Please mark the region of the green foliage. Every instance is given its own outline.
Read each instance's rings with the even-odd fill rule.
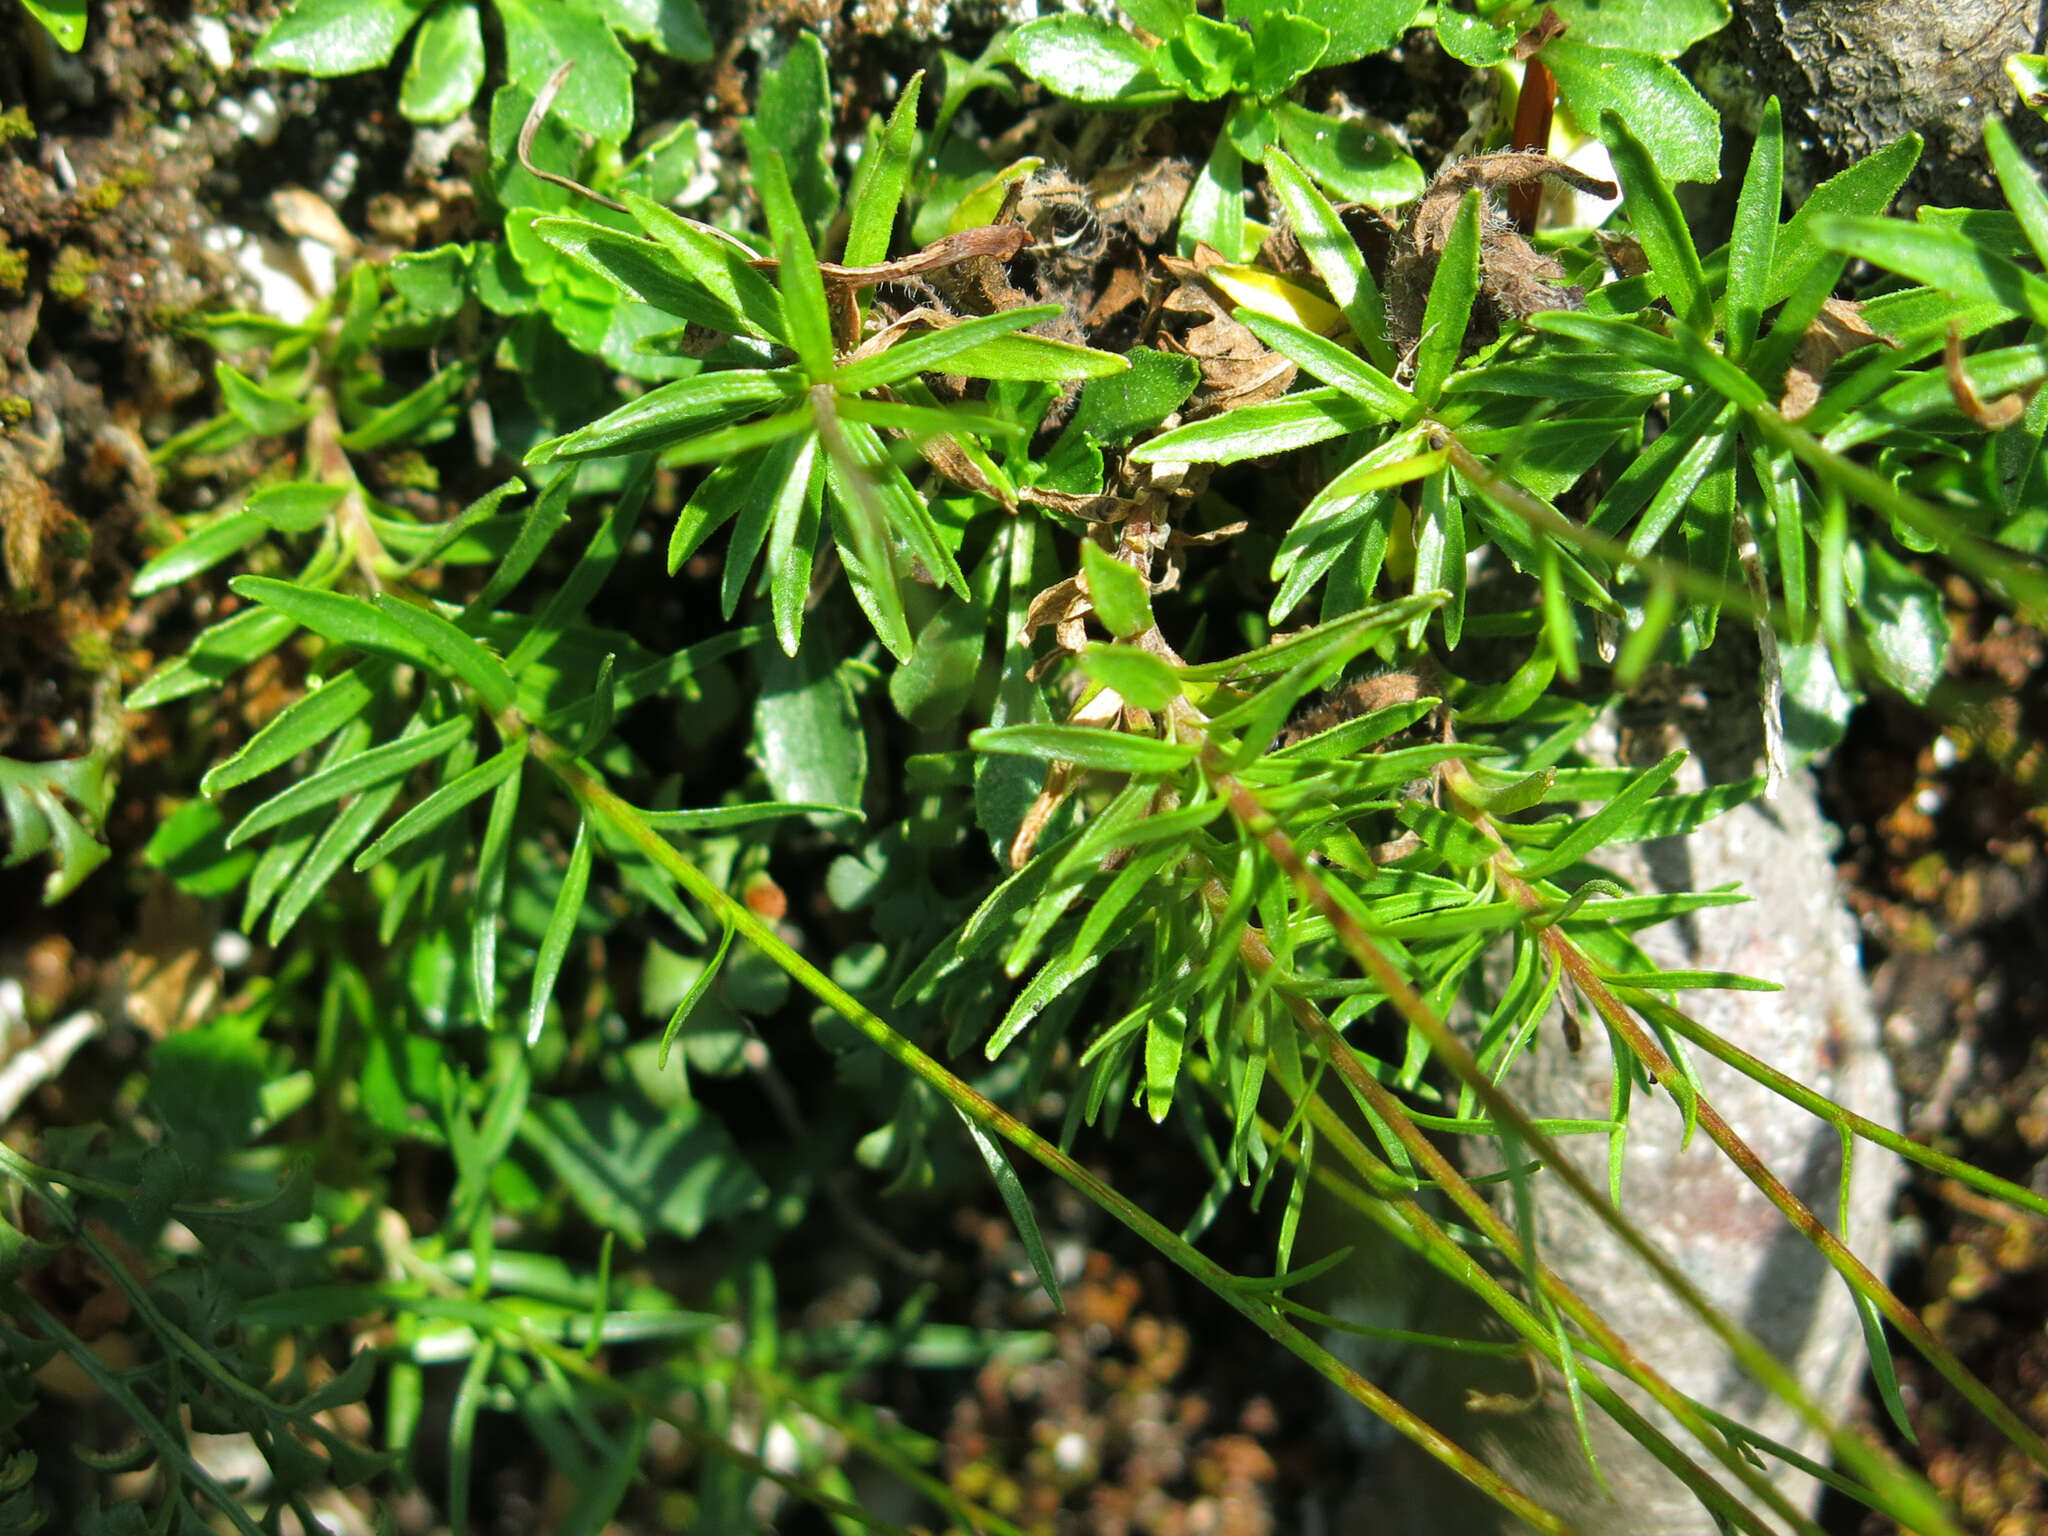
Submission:
[[[8,823],[10,850],[6,865],[17,865],[41,854],[48,854],[54,865],[44,884],[44,902],[55,903],[70,893],[108,857],[109,850],[97,836],[109,809],[115,788],[106,751],[82,757],[32,765],[0,757],[0,805]]]
[[[22,0],[23,7],[65,51],[75,53],[83,46],[87,28],[86,0]]]
[[[1249,260],[1259,241],[1244,215],[1242,163],[1262,161],[1279,144],[1326,190],[1341,198],[1389,207],[1409,200],[1422,190],[1422,173],[1388,130],[1374,125],[1332,122],[1287,97],[1312,69],[1345,64],[1386,48],[1413,21],[1419,8],[1409,0],[1364,4],[1329,4],[1319,0],[1291,0],[1287,6],[1232,0],[1219,21],[1178,0],[1151,0],[1123,7],[1128,18],[1150,41],[1089,15],[1072,13],[1028,21],[1009,38],[1009,59],[1024,73],[1059,95],[1098,105],[1145,106],[1181,99],[1202,102],[1230,98],[1230,113],[1183,215],[1180,238],[1184,254],[1203,241],[1233,261]]]
[[[391,62],[409,34],[412,42],[398,100],[400,112],[419,123],[448,122],[468,109],[486,74],[486,56],[478,0],[296,0],[270,28],[252,58],[255,65],[332,77],[381,68]],[[624,141],[632,125],[632,63],[615,32],[673,58],[701,62],[710,57],[710,38],[694,0],[490,0],[502,33],[508,84],[535,95],[564,58],[578,62],[577,78],[562,92],[557,108],[569,125],[616,145]]]
[[[1132,31],[1074,13],[1026,23],[1007,59],[1052,91],[1104,106],[1227,103],[1180,230],[1243,264],[1260,246],[1242,197],[1253,164],[1308,265],[1226,293],[1236,320],[1301,382],[1259,403],[1215,408],[1200,359],[1172,345],[1096,351],[1002,277],[1024,236],[998,213],[1035,166],[988,164],[947,132],[966,94],[1002,76],[951,57],[935,102],[921,74],[868,126],[858,177],[841,188],[831,59],[809,34],[789,45],[740,131],[752,201],[700,220],[675,206],[699,165],[692,122],[622,151],[635,116],[628,38],[680,59],[709,56],[694,5],[492,0],[508,79],[492,94],[479,192],[503,236],[363,262],[303,325],[236,313],[203,318],[222,410],[158,449],[167,473],[209,474],[250,443],[289,467],[234,488],[136,572],[137,597],[204,585],[222,614],[129,694],[214,753],[142,859],[267,946],[256,983],[159,1043],[123,1134],[3,1159],[54,1238],[105,1263],[142,1321],[139,1375],[96,1375],[162,1474],[166,1510],[260,1529],[193,1457],[187,1432],[227,1424],[258,1437],[280,1510],[417,1454],[426,1401],[448,1401],[445,1517],[465,1529],[480,1414],[515,1412],[575,1490],[570,1530],[616,1518],[657,1418],[692,1446],[691,1524],[749,1529],[762,1481],[858,1522],[838,1458],[851,1443],[970,1527],[1001,1523],[924,1472],[933,1448],[859,1403],[862,1375],[884,1357],[970,1366],[1036,1336],[961,1340],[924,1322],[928,1294],[824,1342],[786,1324],[775,1288],[791,1235],[874,1173],[906,1200],[994,1187],[1054,1305],[1059,1273],[1030,1201],[1032,1163],[1061,1177],[1341,1388],[1357,1385],[1291,1318],[1295,1246],[1311,1184],[1336,1185],[1470,1285],[1587,1406],[1620,1416],[1735,1529],[1775,1507],[1756,1445],[1646,1373],[1437,1149],[1470,1136],[1570,1184],[1560,1137],[1603,1137],[1618,1186],[1636,1086],[1656,1082],[1708,1137],[1683,994],[1770,980],[1652,964],[1635,935],[1740,895],[1626,892],[1602,864],[1613,847],[1690,832],[1767,781],[1675,792],[1679,760],[1616,769],[1579,744],[1654,661],[1693,662],[1737,615],[1763,655],[1759,703],[1793,754],[1825,746],[1866,684],[1926,701],[1946,665],[1945,570],[2040,614],[2048,194],[1996,124],[1988,142],[2011,212],[1882,217],[1919,151],[1909,139],[1841,172],[1785,218],[1781,122],[1766,110],[1725,245],[1701,251],[1672,186],[1716,173],[1719,124],[1668,61],[1727,19],[1720,0],[1645,9],[1573,2],[1539,55],[1611,153],[1641,271],[1617,277],[1583,234],[1550,239],[1556,303],[1515,308],[1502,260],[1536,262],[1478,180],[1429,189],[1443,216],[1424,271],[1375,265],[1338,205],[1413,201],[1425,180],[1393,139],[1312,112],[1303,81],[1389,46],[1422,13],[1414,3],[1127,4]],[[258,61],[321,75],[387,66],[410,37],[398,107],[417,122],[461,115],[487,72],[474,0],[298,1],[266,37]],[[14,860],[51,852],[53,900],[105,860],[106,764],[0,765]],[[1604,1115],[1534,1122],[1498,1087],[1565,997],[1600,1018],[1618,1062]],[[1114,1149],[1126,1105],[1188,1133],[1210,1190],[1180,1235],[1063,1150],[1084,1124]],[[97,1358],[19,1281],[50,1249],[6,1226],[11,1358]],[[1271,1276],[1230,1275],[1194,1247],[1224,1206],[1280,1187]],[[1923,1485],[1843,1433],[1840,1483],[1915,1529],[1951,1528]],[[1509,58],[1534,6],[1432,11],[1445,50],[1483,68]],[[1881,1313],[1946,1371],[1954,1362],[1868,1273],[1836,1252],[1883,1370]],[[1854,258],[1881,271],[1831,372],[1809,349]],[[1840,1128],[2039,1211],[2034,1198],[1800,1094]],[[148,1285],[98,1250],[100,1223],[155,1257],[169,1216],[197,1238]],[[965,270],[999,295],[971,314],[880,291]],[[391,1175],[403,1160],[444,1172],[444,1204],[415,1231]],[[330,1380],[310,1366],[334,1329],[377,1313],[387,1326]],[[383,1388],[374,1455],[313,1417]],[[221,709],[225,688],[272,677],[291,694],[250,731]],[[457,512],[440,490],[497,449],[520,469]],[[685,1308],[644,1258],[687,1244],[708,1277]],[[1692,1436],[1682,1451],[1613,1393],[1626,1374]],[[1722,1336],[1774,1393],[1792,1389],[1732,1323]],[[1510,1511],[1545,1519],[1522,1491],[1456,1462]],[[826,1113],[806,1124],[789,1081],[830,1083]],[[792,910],[772,870],[823,871]],[[9,1367],[0,1428],[35,1390]],[[1428,1187],[1459,1212],[1453,1234],[1415,1197]],[[1060,1146],[1026,1119],[1063,1101]],[[1504,1290],[1470,1246],[1532,1284]]]

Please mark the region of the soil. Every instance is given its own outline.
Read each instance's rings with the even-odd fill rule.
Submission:
[[[165,519],[206,504],[210,480],[161,480],[147,448],[213,408],[205,353],[176,330],[180,317],[243,297],[242,278],[207,236],[222,223],[269,230],[264,198],[279,184],[321,185],[347,157],[358,167],[338,209],[356,229],[378,195],[416,198],[387,83],[233,77],[233,91],[269,91],[280,125],[275,142],[258,143],[221,116],[219,76],[195,49],[187,6],[103,0],[83,55],[36,79],[23,62],[43,50],[0,48],[0,101],[38,100],[35,138],[0,147],[0,508],[6,589],[0,595],[0,754],[36,762],[77,753],[118,696],[205,619],[206,594],[128,599],[134,569],[167,539]],[[1048,1240],[1070,1263],[1067,1317],[1049,1317],[995,1202],[962,1211],[940,1248],[952,1321],[1049,1332],[1049,1353],[989,1365],[976,1376],[891,1370],[874,1381],[875,1397],[944,1442],[943,1476],[1018,1521],[1071,1532],[1251,1535],[1308,1528],[1346,1493],[1354,1459],[1307,1370],[1274,1365],[1241,1320],[1085,1211],[1040,1191]],[[1925,712],[1874,700],[1825,769],[1825,791],[1914,1134],[2048,1194],[2048,814],[2048,642],[1958,590],[1950,677]],[[1901,1203],[1898,1289],[1993,1388],[2048,1434],[2048,1229],[1923,1174]],[[108,987],[141,986],[156,913],[105,874],[87,897],[45,911],[33,867],[0,873],[0,910],[14,915],[3,969],[22,980],[31,1021],[46,1021]],[[1897,1447],[1981,1528],[2001,1536],[2048,1531],[2048,1483],[1905,1353],[1898,1370],[1916,1443]],[[120,792],[107,834],[119,869],[153,830],[158,797],[190,785],[195,748],[146,718],[121,721]],[[1468,126],[1440,80],[1442,56],[1422,47],[1402,60],[1426,164]],[[748,92],[749,28],[714,18],[735,45],[691,81],[690,101]],[[502,1447],[510,1481],[500,1487],[494,1529],[536,1528],[548,1492],[519,1475],[520,1448]],[[1156,1151],[1142,1178],[1167,1209],[1193,1208],[1202,1175],[1183,1154]],[[847,79],[875,94],[911,53],[890,38],[855,39]],[[260,3],[222,16],[243,54],[276,9]],[[1389,100],[1384,61],[1338,86]],[[815,1295],[784,1297],[792,1312],[845,1299],[820,1270]],[[393,1495],[400,1529],[425,1529],[433,1511]],[[1260,1233],[1224,1227],[1211,1241],[1257,1254]],[[1841,1504],[1828,1510],[1831,1531],[1878,1533]],[[59,1094],[36,1107],[55,1121],[84,1114]],[[1899,1439],[1873,1406],[1869,1432]],[[1170,135],[1145,150],[1170,160]]]

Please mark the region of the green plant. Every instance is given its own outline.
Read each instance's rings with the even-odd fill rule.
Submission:
[[[1265,164],[1278,146],[1324,191],[1346,201],[1392,208],[1422,193],[1422,173],[1389,129],[1353,122],[1339,123],[1302,105],[1292,94],[1311,70],[1345,64],[1385,49],[1419,18],[1420,7],[1408,0],[1373,5],[1312,3],[1306,0],[1231,0],[1221,20],[1202,15],[1189,0],[1145,0],[1120,7],[1138,35],[1086,14],[1065,14],[1028,21],[1009,39],[1008,57],[1024,73],[1060,96],[1096,105],[1138,108],[1179,99],[1200,102],[1229,98],[1229,113],[1183,211],[1180,234],[1183,255],[1201,241],[1236,263],[1252,258],[1264,233],[1244,216],[1244,164]],[[1470,66],[1491,67],[1525,56],[1552,70],[1564,108],[1590,125],[1607,109],[1619,112],[1654,151],[1666,175],[1676,180],[1709,180],[1718,172],[1718,123],[1713,111],[1668,61],[1728,21],[1726,0],[1692,0],[1687,5],[1633,8],[1581,3],[1543,8],[1552,21],[1522,40],[1536,6],[1519,2],[1483,6],[1475,13],[1438,6],[1433,23],[1446,52]]]
[[[414,122],[439,123],[461,116],[475,98],[487,71],[484,32],[478,0],[295,0],[265,35],[251,62],[318,76],[334,76],[381,68],[390,62],[409,34],[413,40],[398,98],[399,111]],[[562,57],[580,61],[579,79],[561,96],[560,113],[572,126],[613,144],[624,141],[632,125],[632,62],[614,32],[636,40],[671,58],[701,62],[710,56],[710,39],[695,0],[597,0],[538,3],[534,0],[491,0],[503,41],[509,83],[536,93]]]
[[[1759,1469],[1792,1454],[1677,1393],[1554,1273],[1516,1212],[1532,1178],[1560,1180],[1612,1220],[1632,1114],[1673,1112],[1747,1171],[1851,1287],[1890,1407],[1886,1322],[2035,1461],[2048,1451],[1750,1150],[1699,1089],[1691,1054],[1723,1058],[1841,1131],[2039,1216],[2048,1202],[1829,1104],[1690,1020],[1684,994],[1770,980],[1652,965],[1636,934],[1741,898],[1734,892],[1627,893],[1606,874],[1605,850],[1702,826],[1768,781],[1673,793],[1678,759],[1622,770],[1583,753],[1589,728],[1654,661],[1692,662],[1734,611],[1758,637],[1764,710],[1807,753],[1838,733],[1860,678],[1924,700],[1943,666],[1942,566],[2039,616],[2048,200],[2002,131],[1989,144],[2013,212],[1878,218],[1918,153],[1909,139],[1842,173],[1783,222],[1777,113],[1767,109],[1726,246],[1701,253],[1670,189],[1701,170],[1670,55],[1721,17],[1704,4],[1657,23],[1576,5],[1541,50],[1613,156],[1640,270],[1612,281],[1593,241],[1512,235],[1493,194],[1560,169],[1545,156],[1478,157],[1422,186],[1391,263],[1376,271],[1325,193],[1358,167],[1297,152],[1327,130],[1288,94],[1309,70],[1385,45],[1415,10],[1132,11],[1157,43],[1071,17],[1020,28],[1011,57],[1054,87],[1095,58],[1113,102],[1236,97],[1208,178],[1257,157],[1307,260],[1211,307],[1317,384],[1219,410],[1195,350],[1167,332],[1112,355],[1010,282],[1027,234],[1000,212],[1015,175],[943,172],[953,114],[986,70],[959,69],[921,135],[919,79],[869,125],[859,176],[841,198],[823,46],[799,41],[743,131],[758,208],[698,221],[671,206],[696,164],[690,124],[623,157],[630,87],[602,68],[581,97],[502,3],[513,80],[493,96],[482,191],[505,233],[359,266],[306,323],[209,318],[223,412],[163,444],[159,464],[193,476],[276,455],[137,573],[138,596],[227,577],[222,615],[129,695],[134,709],[180,707],[201,792],[156,823],[143,860],[189,898],[228,903],[267,951],[244,993],[167,1037],[106,1141],[60,1134],[4,1165],[33,1215],[2,1225],[15,1362],[67,1356],[118,1408],[158,1472],[164,1515],[263,1527],[194,1457],[191,1430],[248,1432],[273,1473],[261,1520],[421,1450],[428,1372],[453,1372],[442,1513],[464,1527],[483,1412],[514,1413],[574,1490],[573,1529],[620,1517],[656,1421],[689,1446],[687,1523],[746,1529],[763,1483],[866,1526],[840,1459],[853,1446],[965,1525],[1009,1529],[930,1471],[934,1447],[859,1402],[861,1371],[884,1357],[972,1365],[1045,1339],[948,1333],[926,1287],[824,1340],[785,1316],[794,1234],[827,1222],[905,1271],[917,1260],[855,1209],[861,1169],[906,1198],[957,1198],[987,1175],[1052,1303],[1062,1286],[1014,1153],[1068,1184],[1348,1394],[1541,1531],[1566,1521],[1334,1358],[1294,1291],[1345,1256],[1295,1262],[1304,1206],[1321,1188],[1469,1289],[1564,1382],[1573,1415],[1612,1414],[1733,1530],[1814,1529]],[[1658,1279],[1835,1449],[1835,1485],[1915,1530],[1956,1528],[1923,1480],[1826,1416],[1755,1340],[1654,1252]],[[104,858],[105,765],[0,766],[16,857],[54,848],[59,892]],[[424,12],[405,89],[480,24],[473,7],[384,6],[359,33],[303,0],[265,50],[323,73],[384,63]],[[1517,1055],[1548,1044],[1558,1001],[1607,1031],[1618,1067],[1605,1115],[1539,1122],[1498,1085]],[[1126,1105],[1177,1127],[1210,1183],[1182,1232],[1071,1152],[1087,1126],[1113,1157]],[[62,1257],[84,1255],[132,1310],[133,1369],[105,1371],[44,1284]],[[1230,1273],[1196,1246],[1230,1199],[1278,1200],[1270,1275]],[[1438,36],[1496,63],[1529,18],[1437,10]],[[1668,107],[1602,114],[1571,47]],[[611,9],[560,8],[585,64],[612,62]],[[1593,1189],[1557,1148],[1572,1135],[1608,1143],[1611,1190]],[[1499,1205],[1446,1149],[1464,1140],[1502,1150]],[[334,1416],[381,1387],[378,1452]],[[654,1244],[699,1262],[690,1295],[657,1281]],[[1213,197],[1189,231],[1236,258],[1226,207]],[[21,1425],[37,1387],[0,1374],[0,1429]],[[1850,255],[1891,273],[1853,303],[1837,296]],[[251,729],[232,710],[269,678],[289,696]],[[446,1176],[438,1201],[407,1200],[400,1175],[424,1160]],[[387,1326],[347,1359],[336,1332],[376,1314]],[[665,561],[640,524],[674,509]],[[440,478],[484,490],[458,513]]]
[[[76,52],[82,47],[86,33],[86,0],[21,0],[22,5],[52,39],[67,52]]]

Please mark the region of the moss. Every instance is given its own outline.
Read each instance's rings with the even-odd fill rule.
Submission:
[[[100,180],[80,196],[81,206],[89,213],[107,213],[119,206],[128,192],[148,184],[151,178],[150,172],[140,166],[127,166]]]
[[[23,290],[27,279],[28,261],[26,253],[13,248],[8,244],[4,233],[0,233],[0,291],[20,294]]]
[[[101,264],[97,258],[77,246],[66,245],[60,249],[52,266],[47,285],[53,295],[75,306],[84,300],[89,279],[101,271]]]
[[[0,429],[10,428],[30,418],[33,414],[33,404],[27,397],[20,395],[0,395]]]
[[[37,134],[25,106],[16,106],[0,112],[0,143],[30,139]]]

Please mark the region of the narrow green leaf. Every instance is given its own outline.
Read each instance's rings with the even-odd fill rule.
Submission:
[[[822,278],[818,269],[816,253],[794,197],[781,153],[767,143],[751,123],[745,132],[754,184],[770,227],[778,263],[777,283],[790,329],[790,339],[809,379],[821,383],[831,376],[835,351]]]
[[[1155,1124],[1162,1122],[1171,1109],[1181,1065],[1186,1034],[1187,1018],[1184,1006],[1157,1006],[1148,1010],[1146,1017],[1144,1059],[1144,1084],[1147,1112]]]
[[[1544,879],[1573,864],[1608,840],[1609,829],[1622,824],[1662,789],[1676,773],[1688,754],[1678,750],[1642,773],[1594,815],[1579,822],[1548,851],[1522,864],[1521,876],[1529,880]]]
[[[518,534],[502,559],[494,566],[484,585],[463,611],[460,622],[471,625],[484,620],[530,571],[554,536],[568,521],[568,502],[577,478],[574,470],[557,475],[525,513]],[[518,482],[508,482],[475,505],[482,506],[516,486]],[[466,519],[474,507],[463,514]]]
[[[976,730],[969,739],[975,751],[1069,761],[1082,768],[1141,774],[1170,773],[1193,762],[1199,751],[1195,745],[1084,727],[1048,725],[1019,725]]]
[[[1713,325],[1711,300],[1696,247],[1670,187],[1644,144],[1631,132],[1618,111],[1602,111],[1599,120],[1601,135],[1609,149],[1630,217],[1631,226],[1680,323],[1702,337],[1711,333]],[[1774,228],[1777,209],[1773,205],[1763,217]]]
[[[1369,411],[1337,388],[1322,388],[1299,392],[1269,403],[1242,407],[1168,432],[1136,446],[1129,456],[1135,462],[1181,461],[1227,464],[1283,452],[1366,430],[1386,418],[1379,411]]]
[[[1385,335],[1385,304],[1357,246],[1330,203],[1282,150],[1269,150],[1264,162],[1269,188],[1279,197],[1304,251],[1338,308],[1344,313],[1366,355],[1382,374],[1392,375],[1397,361]]]
[[[723,830],[800,816],[863,818],[858,806],[802,801],[778,801],[731,805],[707,808],[639,812],[640,819],[657,830],[698,832]]]
[[[348,492],[349,486],[298,481],[268,486],[253,492],[242,506],[245,512],[260,519],[272,530],[287,534],[307,532],[324,524],[337,504]]]
[[[404,774],[417,765],[445,755],[468,734],[474,724],[466,715],[349,757],[280,792],[250,811],[225,839],[225,847],[232,850],[252,840],[255,836],[300,814]]]
[[[501,749],[496,755],[456,776],[406,812],[354,860],[354,869],[360,873],[418,838],[434,830],[480,796],[492,792],[521,767],[527,754],[524,742],[516,742]]]
[[[1231,262],[1245,262],[1253,253],[1246,249],[1242,156],[1227,134],[1218,134],[1208,157],[1183,204],[1177,240],[1180,255],[1191,258],[1198,243],[1207,243]]]
[[[423,663],[436,674],[457,678],[473,689],[493,715],[511,707],[517,689],[505,665],[479,642],[439,614],[380,593],[373,599],[376,609],[404,635],[412,648],[410,655],[425,659]],[[407,651],[388,645],[379,647],[407,655]]]
[[[1729,359],[1740,364],[1747,356],[1757,336],[1774,261],[1779,212],[1782,200],[1783,142],[1780,102],[1774,95],[1766,102],[1739,197],[1728,249],[1728,270],[1724,304],[1726,348]]]
[[[822,517],[824,474],[818,459],[818,439],[813,436],[803,439],[795,460],[771,504],[772,522],[767,555],[773,616],[777,637],[785,654],[793,657],[798,651],[804,610],[810,591],[813,556]]]
[[[1830,216],[1815,220],[1812,237],[1822,246],[1860,257],[1915,281],[1940,289],[1967,302],[1992,302],[2048,326],[2048,282],[1956,231],[1892,219]]]
[[[685,272],[725,310],[745,321],[743,328],[756,336],[786,343],[789,331],[780,295],[773,284],[751,265],[757,254],[718,228],[689,219],[641,195],[622,188],[620,195],[645,233],[675,256]]]
[[[214,373],[228,411],[252,431],[260,435],[283,433],[305,424],[314,415],[314,408],[295,396],[259,383],[225,362],[215,362]]]
[[[719,947],[688,988],[672,1013],[663,1033],[656,1057],[657,1070],[664,1070],[674,1041],[720,974],[731,947],[735,929],[729,925],[722,931]]]
[[[1038,1227],[1026,1192],[1000,1144],[987,1134],[965,1111],[956,1106],[956,1110],[989,1171],[1047,1298],[1057,1312],[1064,1316],[1065,1309],[1055,1266]]]
[[[146,562],[131,581],[130,592],[138,599],[175,585],[218,564],[264,537],[271,525],[253,510],[216,516],[197,532],[190,534]]]
[[[970,377],[1001,381],[1059,383],[1121,375],[1130,365],[1124,356],[1034,334],[1012,334],[977,343],[953,355],[949,369]]]
[[[562,436],[542,442],[528,453],[527,462],[533,466],[561,458],[585,458],[664,448],[702,434],[761,407],[786,402],[796,394],[797,380],[789,371],[730,370],[679,380],[656,388],[590,424]]]
[[[122,702],[126,710],[145,710],[217,686],[255,660],[275,650],[298,629],[297,624],[282,614],[257,607],[249,608],[205,630],[186,653],[157,669]]]
[[[1333,342],[1289,321],[1240,308],[1235,317],[1270,347],[1306,371],[1349,396],[1373,416],[1392,422],[1406,421],[1420,409],[1422,402],[1384,373]],[[1221,419],[1235,421],[1241,412],[1229,412]]]
[[[360,426],[339,436],[341,446],[353,452],[387,446],[412,436],[437,418],[465,389],[477,371],[475,363],[462,362],[443,369],[398,400],[376,412]]]
[[[1736,973],[1707,970],[1671,970],[1639,973],[1619,973],[1606,975],[1601,978],[1609,987],[1650,992],[1711,989],[1756,992],[1772,992],[1784,990],[1781,984]]]
[[[1043,305],[967,319],[902,340],[877,353],[840,367],[833,375],[833,385],[842,392],[852,394],[898,382],[922,372],[937,370],[938,365],[990,338],[1001,336],[1060,315],[1059,305]],[[958,366],[946,371],[975,374],[974,369]]]
[[[714,531],[739,513],[761,463],[760,452],[725,458],[701,481],[677,516],[667,550],[667,571],[672,577]]]
[[[565,628],[580,618],[622,554],[646,500],[653,474],[653,460],[644,456],[632,465],[625,483],[616,496],[609,514],[596,530],[569,575],[557,585],[541,611],[507,657],[504,668],[515,677],[553,644]]]
[[[546,243],[605,280],[627,298],[718,332],[749,329],[741,311],[706,288],[670,248],[653,239],[644,239],[582,218],[548,217],[534,220],[531,230]]]
[[[575,750],[578,756],[589,758],[607,743],[612,733],[616,704],[616,694],[613,677],[617,656],[615,652],[606,652],[590,690],[591,707],[579,734]]]
[[[816,416],[814,402],[807,397],[795,409],[771,416],[719,428],[702,434],[662,455],[664,464],[671,467],[714,462],[770,445],[806,432],[812,427]]]
[[[1775,267],[1764,300],[1765,308],[1785,300],[1805,285],[1814,272],[1830,259],[1830,252],[1814,236],[1814,225],[1823,218],[1845,214],[1875,215],[1890,203],[1917,162],[1923,142],[1917,134],[1909,134],[1833,176],[1812,191],[1779,233],[1775,243]]]
[[[279,895],[266,934],[266,942],[274,946],[280,943],[297,921],[326,888],[381,819],[403,787],[399,781],[392,780],[363,792],[330,823]]]
[[[281,711],[232,756],[209,771],[200,782],[201,793],[210,798],[271,771],[322,742],[359,716],[385,686],[389,672],[388,664],[374,662],[337,673]]]
[[[1414,392],[1417,399],[1433,407],[1461,355],[1479,282],[1480,228],[1484,204],[1484,194],[1475,187],[1464,194],[1433,278],[1425,307],[1422,335],[1416,353]]]
[[[538,952],[529,1006],[526,1037],[529,1047],[538,1042],[545,1019],[546,1009],[581,914],[592,866],[592,840],[587,816],[579,819],[578,829],[565,874]]]
[[[851,215],[843,262],[849,266],[875,265],[887,259],[915,148],[918,105],[924,73],[921,69],[907,82],[878,140],[872,144],[862,161],[851,198]]]
[[[488,1029],[496,1025],[498,920],[502,908],[513,825],[521,790],[521,775],[509,772],[493,791],[490,810],[478,856],[472,900],[470,958],[473,990],[480,1018]]]

